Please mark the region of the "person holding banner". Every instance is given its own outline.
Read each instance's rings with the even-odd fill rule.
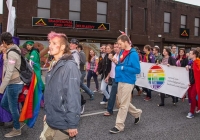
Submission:
[[[184,48],[180,48],[179,51],[178,58],[177,56],[176,66],[181,67],[186,67],[188,63],[188,59],[186,55],[186,52]]]
[[[196,98],[197,96],[197,92],[195,83],[194,72],[193,65],[193,61],[196,60],[197,57],[199,52],[195,49],[191,50],[189,54],[189,58],[193,60],[191,61],[190,62],[186,67],[186,70],[190,71],[189,72],[189,77],[190,83],[188,91],[188,96],[191,104],[190,107],[190,111],[186,117],[189,118],[193,118],[194,116],[195,110],[198,105],[198,102]],[[199,107],[197,112],[198,114],[199,109]]]
[[[116,125],[110,131],[110,133],[115,134],[124,131],[125,124],[124,123],[126,119],[128,111],[132,116],[136,117],[135,118],[135,122],[133,123],[137,124],[139,123],[141,114],[142,114],[142,110],[137,108],[131,104],[131,93],[134,87],[136,80],[136,74],[140,74],[140,64],[138,55],[135,49],[131,47],[131,43],[129,37],[126,35],[120,35],[117,40],[119,46],[122,50],[119,55],[119,61],[117,61],[117,59],[112,60],[116,63],[115,74],[115,79],[117,83],[118,81],[118,90],[116,98],[117,98],[116,102],[117,102],[119,109],[116,120]]]
[[[163,65],[172,66],[176,66],[176,61],[171,55],[171,49],[169,48],[164,48],[163,51],[163,58],[161,64]],[[161,101],[161,103],[157,105],[160,106],[164,106],[165,93],[164,95],[164,93],[160,93]],[[170,97],[172,97],[172,101],[175,106],[176,102],[178,102],[178,98],[173,96]]]
[[[149,45],[145,45],[143,51],[144,49],[145,54],[143,58],[143,62],[151,63],[155,63],[155,57],[152,52],[151,50],[151,46]],[[151,89],[143,88],[143,89],[147,94],[145,99],[143,100],[147,101],[150,101],[151,99],[151,92],[152,90]]]

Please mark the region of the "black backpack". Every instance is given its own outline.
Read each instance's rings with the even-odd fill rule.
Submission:
[[[23,56],[21,54],[18,50],[14,49],[10,49],[7,53],[7,57],[8,59],[8,54],[11,50],[12,51],[20,55],[21,57],[21,62],[20,69],[18,69],[15,67],[18,71],[20,75],[21,80],[27,85],[30,85],[32,78],[33,71],[30,65],[29,64],[27,59]]]

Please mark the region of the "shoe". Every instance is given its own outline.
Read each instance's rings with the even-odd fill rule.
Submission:
[[[94,95],[90,95],[90,100],[94,100]]]
[[[138,95],[139,97],[142,93],[142,90],[138,91]]]
[[[135,118],[135,122],[134,123],[135,125],[139,123],[140,121],[141,116],[142,112],[141,113],[138,118]]]
[[[104,105],[108,103],[104,101],[103,101],[99,103],[102,105]]]
[[[110,116],[114,114],[107,112],[106,112],[105,111],[104,116]]]
[[[21,135],[21,129],[17,129],[13,128],[14,129],[10,132],[4,135],[4,137],[9,138]]]
[[[148,97],[147,97],[143,100],[146,101],[150,101],[152,99]]]
[[[95,92],[99,92],[99,90],[95,89],[97,90],[92,91]]]
[[[157,105],[158,107],[163,106],[165,105],[161,103]]]
[[[121,131],[119,130],[115,127],[110,130],[109,131],[110,133],[115,134],[119,133]]]
[[[186,117],[190,119],[194,117],[195,116],[191,113],[188,113],[188,115]]]
[[[85,105],[82,105],[81,108],[81,116],[84,112]]]
[[[197,109],[196,114],[199,114],[200,112],[200,110],[198,110]]]

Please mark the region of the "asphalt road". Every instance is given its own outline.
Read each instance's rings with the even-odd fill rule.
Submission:
[[[132,102],[136,107],[143,110],[140,123],[138,125],[134,125],[134,118],[129,114],[127,117],[125,125],[125,131],[117,134],[110,134],[108,130],[115,126],[115,121],[117,113],[116,111],[113,115],[109,117],[105,117],[100,113],[106,111],[105,106],[99,104],[103,97],[100,93],[95,93],[95,100],[91,101],[90,102],[89,97],[86,93],[82,93],[87,101],[84,115],[81,119],[80,124],[78,129],[79,133],[76,140],[200,140],[200,114],[196,114],[194,119],[187,119],[186,116],[189,111],[189,105],[187,99],[185,102],[179,101],[177,105],[173,106],[171,98],[165,98],[165,107],[157,107],[157,103],[160,103],[160,98],[157,93],[153,92],[153,96],[151,101],[146,102],[143,100],[145,96],[136,96],[136,91]],[[38,140],[43,127],[43,121],[42,123],[43,115],[43,109],[41,109],[40,114],[34,127],[31,129],[25,126],[22,130],[22,135],[14,138],[9,138],[9,140]],[[12,129],[5,129],[4,127],[0,127],[0,140],[7,140],[3,137],[5,133],[9,132]],[[92,85],[92,89],[94,89],[94,85]],[[91,115],[95,113],[97,115]]]

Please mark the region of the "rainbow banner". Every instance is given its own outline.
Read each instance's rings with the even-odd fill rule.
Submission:
[[[33,73],[32,80],[26,97],[25,102],[23,106],[19,121],[21,122],[25,122],[27,125],[28,126],[31,128],[33,127],[35,123],[39,113],[40,108],[40,104],[42,96],[42,83],[37,80],[37,77],[35,73]]]
[[[187,91],[189,87],[189,75],[188,71],[184,68],[172,66],[161,65],[157,65],[150,63],[146,63],[142,62],[141,64],[140,62],[141,69],[141,73],[137,75],[136,85],[150,89],[155,91],[182,98]]]

